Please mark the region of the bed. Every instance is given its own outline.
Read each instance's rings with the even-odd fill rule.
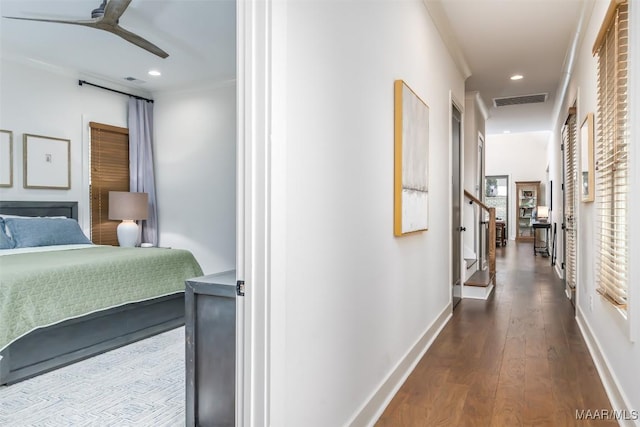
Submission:
[[[149,248],[121,248],[93,245],[88,242],[63,243],[47,246],[0,249],[0,384],[11,384],[83,359],[180,326],[184,324],[184,281],[202,275],[202,270],[190,252],[177,249]],[[65,217],[77,220],[78,202],[14,202],[0,201],[1,226],[11,236],[11,229],[17,234],[11,237],[13,243],[26,241],[19,228],[28,222],[31,231],[53,219],[37,219],[13,218],[9,216],[48,217]],[[57,225],[73,221],[61,218],[55,220]]]

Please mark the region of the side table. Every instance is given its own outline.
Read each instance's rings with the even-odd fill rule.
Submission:
[[[210,426],[231,427],[235,426],[236,324],[236,270],[229,271],[186,280],[185,299],[186,372],[186,426]]]
[[[532,226],[534,238],[534,257],[539,253],[543,256],[547,257],[550,255],[549,248],[549,237],[551,225],[549,222],[545,222],[533,221]],[[543,232],[544,234],[544,240],[542,237],[538,238],[538,231]]]

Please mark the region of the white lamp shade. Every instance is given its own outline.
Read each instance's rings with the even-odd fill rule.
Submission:
[[[538,219],[545,218],[545,219],[549,217],[549,208],[546,206],[538,206],[537,209],[537,217]]]

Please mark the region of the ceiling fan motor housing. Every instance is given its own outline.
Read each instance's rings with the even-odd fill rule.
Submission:
[[[104,16],[104,11],[106,6],[107,0],[103,0],[103,1],[99,7],[93,10],[92,9],[91,16],[93,19],[98,18]]]

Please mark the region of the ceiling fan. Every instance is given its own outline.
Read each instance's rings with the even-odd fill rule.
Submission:
[[[17,17],[4,17],[11,19],[79,25],[103,30],[114,34],[137,46],[142,48],[162,58],[170,56],[166,52],[147,40],[119,26],[118,21],[128,7],[132,0],[103,0],[100,6],[92,11],[92,19],[88,20],[70,20],[44,19]]]

